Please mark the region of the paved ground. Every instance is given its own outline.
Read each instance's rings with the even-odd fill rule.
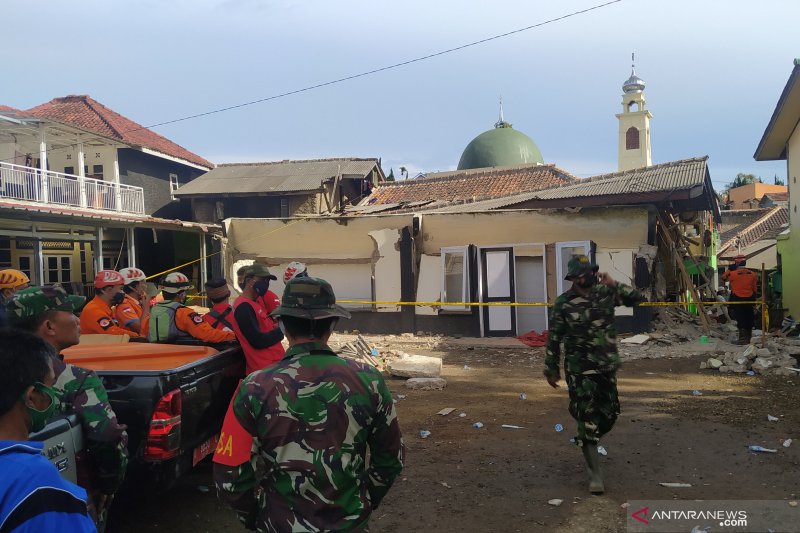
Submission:
[[[408,450],[407,467],[381,507],[373,515],[372,532],[455,531],[543,531],[572,532],[625,531],[624,501],[632,499],[796,499],[799,488],[797,473],[800,469],[800,415],[797,411],[799,378],[753,377],[698,371],[701,354],[686,358],[639,360],[627,363],[619,374],[623,413],[615,429],[603,442],[609,453],[603,460],[608,493],[596,498],[586,492],[587,479],[579,450],[568,442],[575,426],[566,411],[566,389],[551,390],[541,376],[543,353],[541,349],[520,349],[512,345],[472,346],[467,342],[445,353],[405,347],[405,351],[443,356],[448,387],[442,391],[408,391],[401,380],[389,381],[394,393],[407,395],[397,406]],[[112,530],[122,532],[209,532],[242,530],[231,513],[220,505],[212,492],[200,492],[211,485],[209,465],[205,465],[169,493],[158,497],[141,494],[140,501],[119,501]],[[750,443],[779,449],[778,454],[752,454],[745,447]],[[659,486],[659,481],[692,483],[692,488],[670,489]],[[457,410],[446,418],[434,414],[446,406]],[[792,436],[796,442],[791,448],[782,448],[781,442]],[[554,497],[565,500],[556,508],[546,503]],[[565,425],[564,433],[554,432],[556,422]],[[520,425],[525,429],[503,429],[502,424]],[[428,439],[420,439],[420,429],[432,432]],[[767,413],[781,418],[778,422],[767,422]],[[471,427],[476,420],[485,424],[481,430]],[[701,390],[703,396],[693,396],[692,390]]]

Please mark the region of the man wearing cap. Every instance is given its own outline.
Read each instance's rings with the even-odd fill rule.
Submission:
[[[6,307],[13,298],[17,291],[27,288],[30,284],[29,277],[19,270],[11,269],[0,270],[0,327],[6,326]]]
[[[137,268],[130,267],[119,270],[125,281],[123,288],[124,296],[123,301],[115,306],[114,311],[115,318],[122,327],[135,331],[143,335],[147,333],[151,307],[147,289],[146,275],[143,271]]]
[[[125,281],[123,277],[119,272],[112,270],[102,270],[97,273],[94,282],[95,297],[84,307],[80,317],[80,334],[99,334],[128,335],[132,337],[140,336],[136,331],[122,327],[117,323],[111,306],[119,304],[124,300],[123,286]]]
[[[124,425],[120,425],[110,405],[106,391],[100,379],[93,371],[64,362],[60,352],[80,342],[79,322],[75,314],[86,300],[83,296],[69,295],[59,286],[30,287],[19,292],[17,298],[8,306],[10,321],[14,327],[34,334],[53,347],[57,356],[52,358],[52,365],[55,376],[54,388],[61,396],[61,412],[73,411],[79,415],[89,462],[85,478],[85,486],[99,519],[103,519],[112,495],[123,481],[128,463],[127,436]]]
[[[184,305],[188,290],[193,288],[188,278],[180,272],[173,272],[165,275],[160,286],[166,300],[155,305],[151,311],[149,327],[149,342],[172,343],[191,340],[199,340],[206,343],[215,344],[235,340],[236,336],[233,332],[229,331],[216,330],[203,320],[201,316],[190,308]]]
[[[605,492],[599,465],[598,444],[600,438],[611,430],[620,412],[616,381],[616,371],[621,363],[616,347],[616,332],[614,324],[614,307],[621,305],[631,306],[644,301],[644,297],[632,288],[616,282],[607,273],[598,273],[598,267],[581,254],[569,260],[567,278],[573,285],[556,299],[549,316],[549,336],[546,351],[544,375],[551,386],[557,389],[560,376],[561,343],[564,343],[564,370],[569,393],[569,411],[577,423],[576,444],[581,447],[590,473],[589,491],[597,494]]]
[[[235,301],[233,307],[233,326],[245,356],[247,374],[267,367],[281,360],[286,353],[282,345],[283,334],[269,315],[268,310],[264,307],[263,297],[267,294],[270,280],[276,280],[275,276],[271,274],[266,266],[257,263],[250,266],[244,273],[243,278],[242,293]]]
[[[272,291],[268,289],[265,294],[257,297],[269,314],[270,313],[280,306],[280,298]],[[253,263],[253,264],[240,267],[237,271],[237,282],[240,291],[244,292],[244,276],[247,270],[260,263]],[[277,279],[274,275],[271,279]]]
[[[392,396],[380,373],[373,366],[336,356],[327,343],[339,319],[351,316],[337,304],[331,286],[323,280],[312,278],[290,280],[285,288],[281,306],[273,312],[285,330],[290,348],[279,363],[250,375],[242,382],[228,410],[214,458],[214,478],[219,496],[233,507],[247,528],[270,532],[366,531],[370,515],[379,505],[403,467],[404,448]]]
[[[210,279],[205,283],[206,295],[213,306],[208,313],[203,316],[203,320],[211,325],[213,328],[228,331],[233,331],[233,309],[229,302],[230,292],[226,280],[222,278],[217,279]]]
[[[756,273],[746,267],[746,256],[738,255],[722,276],[722,280],[730,285],[731,293],[729,302],[754,301],[758,296],[758,282]],[[732,313],[737,323],[738,335],[737,345],[746,345],[750,343],[754,324],[754,304],[739,304],[733,306]]]

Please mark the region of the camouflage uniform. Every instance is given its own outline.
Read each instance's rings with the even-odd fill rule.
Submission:
[[[366,531],[371,511],[377,507],[402,469],[404,448],[391,394],[380,373],[373,367],[338,357],[326,344],[309,342],[291,347],[281,361],[266,369],[255,372],[243,381],[231,404],[214,460],[214,478],[220,497],[231,505],[248,528],[266,532],[345,531]],[[287,303],[295,287],[312,287],[322,280],[304,278],[290,281],[285,290],[282,304],[274,314],[287,314]],[[310,316],[315,310],[302,303],[296,306]],[[239,432],[230,429],[232,425],[239,425]]]
[[[561,342],[564,344],[564,360],[565,376],[570,398],[569,412],[579,425],[575,442],[580,446],[585,442],[596,444],[601,436],[607,433],[613,426],[620,412],[616,381],[616,371],[620,365],[620,359],[616,347],[616,332],[614,324],[614,307],[620,305],[630,306],[644,301],[644,297],[632,288],[619,283],[613,286],[599,284],[590,288],[588,297],[581,296],[574,287],[568,290],[558,297],[550,311],[549,320],[549,334],[545,362],[545,374],[548,378],[559,379],[560,373]]]
[[[119,424],[109,402],[107,394],[99,377],[92,371],[65,363],[60,356],[52,362],[56,380],[53,387],[61,394],[61,412],[75,412],[80,416],[90,467],[87,472],[82,472],[81,484],[92,493],[113,494],[122,482],[128,464],[127,435],[124,427]],[[19,292],[17,297],[9,306],[9,313],[13,321],[35,317],[49,310],[72,311],[79,308],[86,298],[78,296],[67,295],[61,287],[32,287]]]

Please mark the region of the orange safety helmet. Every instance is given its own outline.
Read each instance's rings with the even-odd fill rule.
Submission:
[[[0,289],[15,289],[30,283],[28,276],[19,270],[11,269],[0,270]]]
[[[101,289],[106,287],[113,286],[124,285],[125,279],[121,273],[114,270],[100,270],[95,277],[94,282],[95,288]]]

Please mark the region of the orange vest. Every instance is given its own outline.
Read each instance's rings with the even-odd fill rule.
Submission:
[[[735,270],[728,270],[723,275],[723,280],[729,282],[733,294],[738,297],[747,298],[754,296],[757,291],[757,276],[753,271],[743,267],[740,267]]]

